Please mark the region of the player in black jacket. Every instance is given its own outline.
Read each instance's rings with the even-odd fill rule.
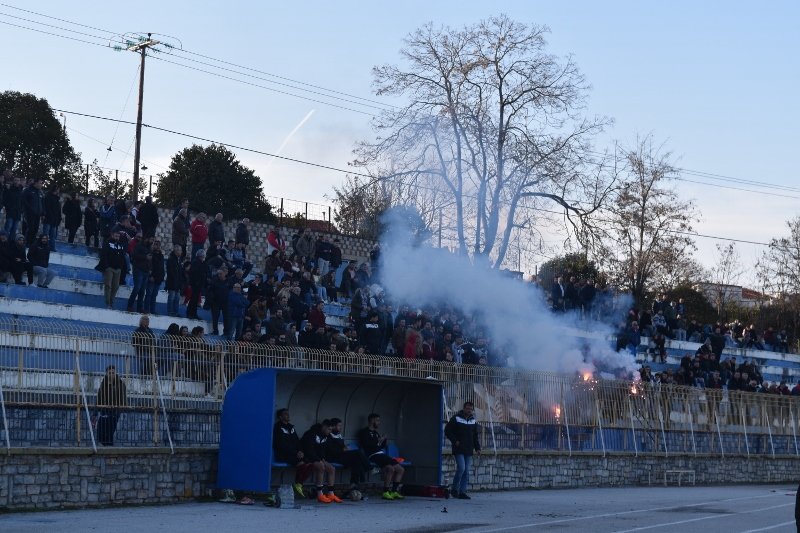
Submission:
[[[388,437],[381,435],[378,431],[381,422],[379,413],[370,413],[368,417],[368,426],[360,430],[357,435],[359,447],[372,463],[376,464],[383,471],[384,487],[382,498],[387,500],[404,499],[399,490],[404,472],[403,467],[393,458],[388,455],[387,450]]]
[[[476,421],[473,415],[474,405],[470,402],[465,402],[461,411],[452,416],[445,427],[445,435],[452,444],[452,451],[457,466],[452,485],[452,496],[461,499],[472,499],[465,493],[469,480],[469,469],[473,454],[480,455],[481,450]]]
[[[305,460],[313,464],[314,478],[317,489],[317,500],[321,503],[339,503],[343,502],[333,493],[333,487],[335,483],[335,468],[328,460],[328,441],[331,430],[330,421],[326,419],[321,423],[317,423],[304,433],[301,442],[301,448],[305,456]],[[327,484],[324,483],[327,476]]]
[[[304,497],[303,484],[313,469],[313,464],[305,459],[305,455],[301,448],[300,439],[294,427],[290,422],[290,412],[284,408],[276,412],[276,422],[273,429],[273,448],[275,460],[279,462],[284,462],[295,468],[295,481],[293,488],[299,497]]]
[[[342,420],[338,418],[333,418],[330,420],[331,428],[331,432],[328,438],[328,456],[331,461],[341,464],[350,469],[351,473],[351,490],[357,489],[359,484],[365,481],[365,474],[370,468],[370,463],[363,451],[359,449],[348,449],[342,434],[343,424]]]

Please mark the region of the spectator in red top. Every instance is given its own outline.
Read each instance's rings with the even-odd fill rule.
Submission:
[[[320,302],[311,309],[308,315],[308,320],[312,325],[314,330],[316,330],[321,327],[321,328],[325,328],[326,324],[326,317],[324,311],[324,302]]]
[[[206,214],[201,212],[195,217],[190,226],[190,230],[192,245],[192,252],[191,257],[196,257],[197,251],[205,249],[205,244],[208,238],[208,228],[206,225]]]
[[[267,251],[267,255],[272,255],[273,252],[277,250],[280,253],[284,253],[286,249],[286,244],[284,239],[276,229],[272,229],[268,234],[267,239],[268,248]]]

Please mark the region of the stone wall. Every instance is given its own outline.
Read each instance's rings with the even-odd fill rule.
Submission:
[[[176,449],[175,455],[164,449],[132,450],[100,450],[96,455],[85,449],[30,449],[13,449],[11,455],[0,455],[0,510],[22,510],[95,507],[93,506],[172,503],[210,496],[215,482],[217,450]]]
[[[292,235],[297,234],[297,229],[262,223],[251,222],[249,226],[250,232],[250,245],[248,249],[248,258],[255,266],[255,271],[262,271],[267,251],[266,237],[271,230],[277,228],[284,237],[289,248]],[[338,234],[310,231],[315,238],[319,235],[328,234],[332,240],[335,238],[340,240],[343,258],[349,260],[366,261],[376,241],[357,238]],[[168,251],[171,245],[173,209],[159,208],[159,225],[157,231],[157,237],[162,241],[162,249]],[[233,239],[239,220],[224,220],[226,239]],[[85,244],[85,238],[82,225],[76,235],[76,243]],[[67,241],[67,232],[62,222],[59,231],[59,240]],[[0,224],[5,222],[5,213],[0,218]],[[81,207],[85,207],[84,200]]]
[[[575,453],[571,454],[554,452],[498,452],[497,457],[490,453],[477,459],[471,472],[471,490],[543,489],[612,486],[631,486],[663,483],[664,473],[668,470],[694,470],[697,484],[778,483],[796,483],[800,476],[800,457],[784,456],[739,456],[735,455],[717,456],[678,456],[619,454]],[[451,455],[445,454],[443,464],[444,483],[450,483],[455,469],[455,463]]]
[[[266,237],[270,231],[277,228],[284,237],[289,249],[292,235],[298,232],[293,228],[287,228],[269,224],[251,222],[249,226],[250,234],[250,244],[247,250],[249,260],[255,265],[255,270],[261,272],[266,258],[267,246]],[[369,257],[369,253],[375,243],[373,241],[335,234],[328,234],[332,241],[335,237],[340,240],[343,258],[364,261]],[[169,249],[165,245],[171,243],[172,219],[173,209],[159,208],[160,221],[157,234],[162,243],[162,249]],[[235,238],[235,230],[240,220],[223,220],[226,240]],[[310,231],[315,238],[324,233],[316,231]],[[215,214],[210,214],[209,224]]]
[[[177,448],[175,455],[163,448],[131,449],[101,449],[95,454],[90,449],[16,448],[8,455],[0,454],[0,509],[19,510],[70,508],[117,505],[171,503],[212,496],[216,477],[217,450]],[[542,489],[611,486],[632,486],[662,483],[665,470],[694,470],[697,484],[776,483],[796,483],[800,475],[800,457],[695,456],[676,456],[616,454],[573,453],[502,452],[495,455],[489,454],[477,459],[472,475],[472,490]],[[444,483],[451,481],[455,462],[448,453],[444,455]]]

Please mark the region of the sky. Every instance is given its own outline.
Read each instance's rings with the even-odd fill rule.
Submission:
[[[504,12],[520,22],[548,25],[550,51],[561,56],[571,54],[592,86],[587,112],[612,117],[615,123],[598,141],[598,148],[633,142],[638,135],[651,133],[670,149],[682,169],[799,188],[795,158],[800,108],[796,96],[800,73],[800,3],[793,1],[756,2],[620,1],[596,2],[480,1],[328,2],[181,1],[133,3],[0,0],[0,21],[62,33],[12,16],[25,18],[102,37],[104,33],[12,9],[18,7],[113,32],[154,32],[185,50],[363,98],[385,102],[371,93],[372,66],[398,62],[403,37],[427,22],[458,27]],[[232,144],[291,157],[346,169],[355,142],[371,137],[370,116],[236,82],[149,58],[145,68],[144,122]],[[138,55],[50,36],[0,23],[0,46],[4,50],[1,89],[35,93],[60,109],[135,121]],[[785,221],[796,216],[800,191],[783,191],[685,175],[692,180],[762,191],[750,192],[684,182],[677,184],[682,197],[695,200],[702,218],[695,228],[699,233],[763,242],[785,233]],[[345,175],[237,150],[240,160],[263,177],[266,195],[329,205],[333,189]],[[104,167],[132,170],[134,127],[69,115],[66,122],[71,141],[87,163],[96,158]],[[165,171],[172,155],[193,142],[186,138],[145,129],[142,145],[145,175]],[[697,259],[706,266],[714,265],[716,239],[699,238]],[[741,243],[737,247],[748,268],[765,248]],[[252,83],[318,98],[314,95],[251,78]],[[376,109],[325,98],[329,101],[370,113]],[[74,37],[107,44],[104,40],[72,33]]]

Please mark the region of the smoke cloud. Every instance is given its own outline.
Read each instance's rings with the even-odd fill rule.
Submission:
[[[511,366],[561,373],[590,372],[623,368],[630,372],[638,369],[633,356],[626,351],[616,353],[609,338],[613,331],[610,326],[596,321],[579,320],[575,314],[554,314],[548,307],[537,288],[494,269],[471,264],[470,259],[431,247],[409,219],[409,208],[391,208],[382,219],[385,229],[381,241],[381,283],[394,302],[410,305],[414,308],[448,306],[469,316],[477,314],[492,347],[504,347]]]

